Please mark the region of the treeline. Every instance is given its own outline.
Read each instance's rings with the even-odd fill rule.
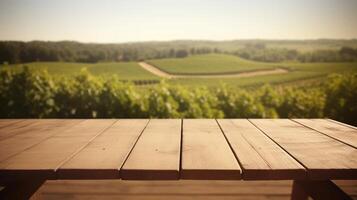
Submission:
[[[253,90],[228,87],[224,85],[216,89],[196,88],[188,88],[180,86],[169,85],[163,82],[154,87],[146,88],[139,88],[129,83],[123,83],[114,76],[110,78],[94,77],[85,71],[73,77],[59,77],[51,76],[46,72],[34,72],[25,68],[20,73],[8,69],[0,71],[0,118],[7,118],[145,118],[249,118],[272,118],[279,117],[316,118],[327,117],[356,125],[357,107],[357,74],[345,75],[336,75],[329,77],[326,82],[315,88],[304,89],[291,87],[274,88],[270,86],[264,86]]]
[[[248,44],[243,48],[231,53],[233,54],[246,59],[250,60],[266,62],[277,62],[288,61],[311,62],[348,62],[357,61],[357,49],[352,48],[348,47],[341,47],[340,50],[316,50],[308,52],[300,52],[296,50],[292,49],[278,48],[268,48],[262,43],[251,43],[253,44]]]
[[[344,62],[357,61],[357,49],[342,46],[340,50],[316,50],[309,52],[300,52],[294,49],[280,48],[273,48],[268,46],[263,42],[249,42],[245,41],[237,42],[207,42],[191,41],[156,42],[129,43],[117,44],[102,44],[82,43],[66,41],[62,42],[44,42],[40,41],[26,42],[0,41],[0,64],[7,63],[11,64],[18,63],[23,63],[39,61],[53,61],[76,62],[92,63],[101,62],[137,61],[149,59],[172,58],[183,58],[192,55],[215,53],[221,53],[232,54],[246,59],[258,61],[271,62],[293,61],[306,62]]]
[[[182,58],[189,55],[210,53],[214,51],[218,52],[218,49],[205,47],[190,47],[178,45],[176,48],[174,44],[168,45],[153,43],[138,43],[116,44],[102,44],[80,43],[67,41],[65,42],[43,42],[39,41],[29,42],[20,42],[4,41],[0,43],[0,64],[7,63],[11,64],[18,63],[23,63],[41,61],[54,61],[77,62],[92,63],[108,61],[137,61],[147,59],[170,58]]]

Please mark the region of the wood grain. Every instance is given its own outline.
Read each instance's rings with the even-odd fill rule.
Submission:
[[[108,179],[119,178],[119,171],[128,155],[141,133],[143,131],[149,120],[147,119],[121,119],[103,133],[97,137],[71,159],[60,167],[58,171],[58,175],[60,179]]]
[[[351,128],[347,126],[340,124],[324,119],[292,119],[292,120],[312,129],[322,133],[354,147],[357,148],[357,129]]]
[[[224,136],[217,123],[214,119],[183,119],[182,160],[181,179],[240,179],[241,177],[240,173],[241,171],[240,167]]]
[[[70,178],[94,178],[98,179],[109,178],[140,179],[240,179],[243,172],[243,179],[299,179],[304,177],[303,167],[306,167],[307,178],[312,180],[325,179],[357,179],[357,150],[354,144],[354,134],[356,129],[330,120],[301,120],[297,122],[286,119],[218,120],[219,124],[214,119],[185,119],[182,124],[180,119],[153,119],[146,125],[147,120],[118,120],[113,119],[71,120],[53,119],[43,120],[25,119],[16,121],[6,120],[0,128],[0,133],[3,137],[0,141],[0,181],[11,181],[18,179],[38,178],[43,179]],[[242,166],[241,170],[238,160]]]
[[[8,159],[0,164],[0,174],[4,176],[9,176],[9,177],[17,175],[22,176],[30,175],[43,176],[54,178],[56,169],[60,165],[74,154],[75,154],[77,150],[84,146],[104,130],[112,125],[117,120],[104,120],[97,119],[93,120],[87,120],[72,127],[52,137],[17,155]]]
[[[339,124],[345,126],[355,129],[357,129],[357,127],[356,126],[352,126],[352,125],[341,122],[331,119],[327,118],[326,120]]]
[[[215,181],[211,180],[207,181],[190,180],[168,181],[136,181],[104,180],[103,181],[95,180],[77,181],[59,180],[57,181],[48,181],[42,186],[38,192],[38,196],[44,200],[53,200],[74,199],[78,200],[99,199],[123,199],[164,200],[181,200],[185,199],[204,200],[210,199],[219,200],[243,200],[290,200],[292,181]],[[336,184],[354,198],[357,198],[357,181],[340,181]]]
[[[179,179],[180,154],[181,132],[181,119],[151,119],[129,156],[121,170],[121,177],[124,179]]]
[[[25,150],[47,139],[56,134],[60,133],[74,125],[79,123],[84,120],[54,120],[56,121],[50,120],[41,120],[41,123],[37,125],[31,129],[24,131],[24,133],[18,134],[3,140],[0,140],[0,162]]]
[[[241,165],[243,172],[243,179],[269,180],[280,179],[304,179],[306,176],[305,168],[302,166],[294,159],[246,119],[220,119],[217,120],[233,149]]]
[[[23,119],[0,119],[0,128],[3,128],[8,126],[13,125],[19,122],[25,120]]]
[[[2,128],[0,128],[0,141],[11,137],[16,135],[25,133],[32,130],[40,130],[44,128],[44,122],[47,126],[48,125],[51,123],[56,123],[56,120],[48,119],[50,120],[44,119],[39,120],[37,119],[26,119],[10,125],[9,126],[5,126]],[[51,126],[52,125],[48,126],[51,127]]]
[[[250,121],[271,138],[308,169],[308,175],[310,179],[357,179],[357,150],[354,148],[313,130],[305,127],[297,123],[287,119],[251,119]]]

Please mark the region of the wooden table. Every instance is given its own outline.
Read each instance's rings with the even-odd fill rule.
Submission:
[[[328,119],[179,119],[84,119],[2,119],[0,123],[0,183],[6,187],[0,194],[0,199],[13,198],[28,198],[45,180],[62,179],[112,179],[135,180],[176,180],[180,179],[207,180],[294,180],[292,199],[307,199],[308,195],[316,199],[349,199],[349,197],[330,180],[357,180],[357,128],[352,126]]]

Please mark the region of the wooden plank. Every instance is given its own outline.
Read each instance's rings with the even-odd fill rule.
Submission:
[[[25,119],[27,120],[24,120],[14,124],[9,125],[11,126],[6,126],[2,128],[0,128],[0,140],[3,140],[9,138],[18,134],[21,134],[34,129],[42,129],[41,122],[48,120],[29,119]],[[52,120],[51,120],[49,121],[54,121]]]
[[[24,119],[0,119],[0,128],[3,128],[8,126],[13,125],[21,121],[24,121]]]
[[[70,194],[103,195],[103,196],[111,194],[120,195],[126,194],[135,196],[156,195],[183,195],[192,197],[198,194],[207,195],[222,195],[222,197],[229,194],[237,197],[241,195],[251,194],[260,195],[290,195],[292,183],[292,181],[245,181],[235,180],[231,181],[223,180],[181,180],[169,181],[165,180],[147,181],[137,181],[133,180],[129,181],[123,180],[58,180],[54,181],[50,180],[39,190],[45,193],[60,194]]]
[[[53,181],[49,180],[43,185],[37,193],[41,199],[56,199],[60,200],[69,198],[78,200],[97,199],[141,199],[151,199],[155,200],[162,199],[166,200],[187,199],[201,200],[214,199],[230,199],[235,200],[239,199],[264,200],[275,200],[279,199],[286,200],[290,199],[292,181],[215,181],[211,180],[207,181],[188,180],[170,181],[143,181],[99,180],[69,180],[59,180]],[[344,183],[341,186],[340,182],[336,184],[352,197],[356,199],[357,189],[357,181],[350,181],[352,184],[346,187]]]
[[[351,127],[349,128],[357,129],[357,127],[356,126],[352,126],[352,125],[341,122],[331,119],[327,118],[326,120],[328,120],[335,123],[340,124],[344,126]]]
[[[87,120],[72,127],[60,133],[17,155],[8,159],[0,164],[0,178],[14,178],[32,176],[44,176],[47,178],[55,178],[55,172],[59,166],[77,152],[79,149],[87,144],[106,129],[110,127],[116,120],[104,120],[97,119],[93,120]]]
[[[78,181],[74,180],[69,181],[63,180],[57,180],[55,181],[48,181],[42,186],[38,192],[39,199],[80,199],[84,200],[91,199],[120,199],[124,200],[131,199],[136,200],[140,199],[151,200],[181,200],[185,199],[196,200],[205,200],[209,199],[216,200],[264,200],[284,200],[288,199],[291,191],[291,181],[239,181],[215,181],[211,180],[207,181],[187,180],[165,181],[136,181],[106,180],[105,181],[95,180]]]
[[[291,155],[295,158],[304,166],[308,169],[308,175],[310,179],[357,179],[357,150],[354,148],[329,137],[313,130],[305,127],[297,123],[287,119],[251,119],[250,121],[288,152]]]
[[[243,172],[243,179],[257,180],[296,179],[302,179],[306,177],[306,172],[304,167],[300,165],[297,161],[288,154],[246,119],[219,119],[218,122],[234,151],[241,165]]]
[[[58,177],[61,179],[97,179],[95,178],[104,179],[119,178],[119,171],[132,148],[140,135],[145,128],[149,120],[147,119],[133,119],[127,120],[123,119],[117,121],[113,126],[97,137],[82,150],[71,159],[60,167],[58,171]]]
[[[53,135],[61,132],[84,120],[41,120],[41,121],[36,128],[31,129],[23,133],[15,135],[4,140],[0,140],[0,162],[25,150],[47,139]]]
[[[313,129],[324,134],[356,148],[357,148],[357,129],[354,129],[334,122],[324,119],[292,119],[292,120],[312,129]]]
[[[241,170],[238,163],[225,138],[217,123],[214,119],[185,119],[183,122],[182,161],[181,178],[184,179],[239,179],[241,178],[240,174]]]
[[[151,119],[128,158],[121,170],[120,174],[123,179],[178,179],[179,177],[180,154],[181,132],[181,119]]]

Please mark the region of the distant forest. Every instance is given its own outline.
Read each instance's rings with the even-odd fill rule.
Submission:
[[[43,61],[81,62],[85,63],[129,61],[138,61],[148,59],[173,58],[182,58],[190,55],[214,53],[219,53],[232,54],[246,59],[258,61],[269,62],[297,61],[302,62],[344,62],[357,61],[357,40],[317,40],[295,41],[254,40],[216,41],[191,41],[152,42],[146,42],[111,44],[81,43],[71,41],[53,42],[35,41],[29,42],[7,41],[0,41],[0,64],[10,64]]]

